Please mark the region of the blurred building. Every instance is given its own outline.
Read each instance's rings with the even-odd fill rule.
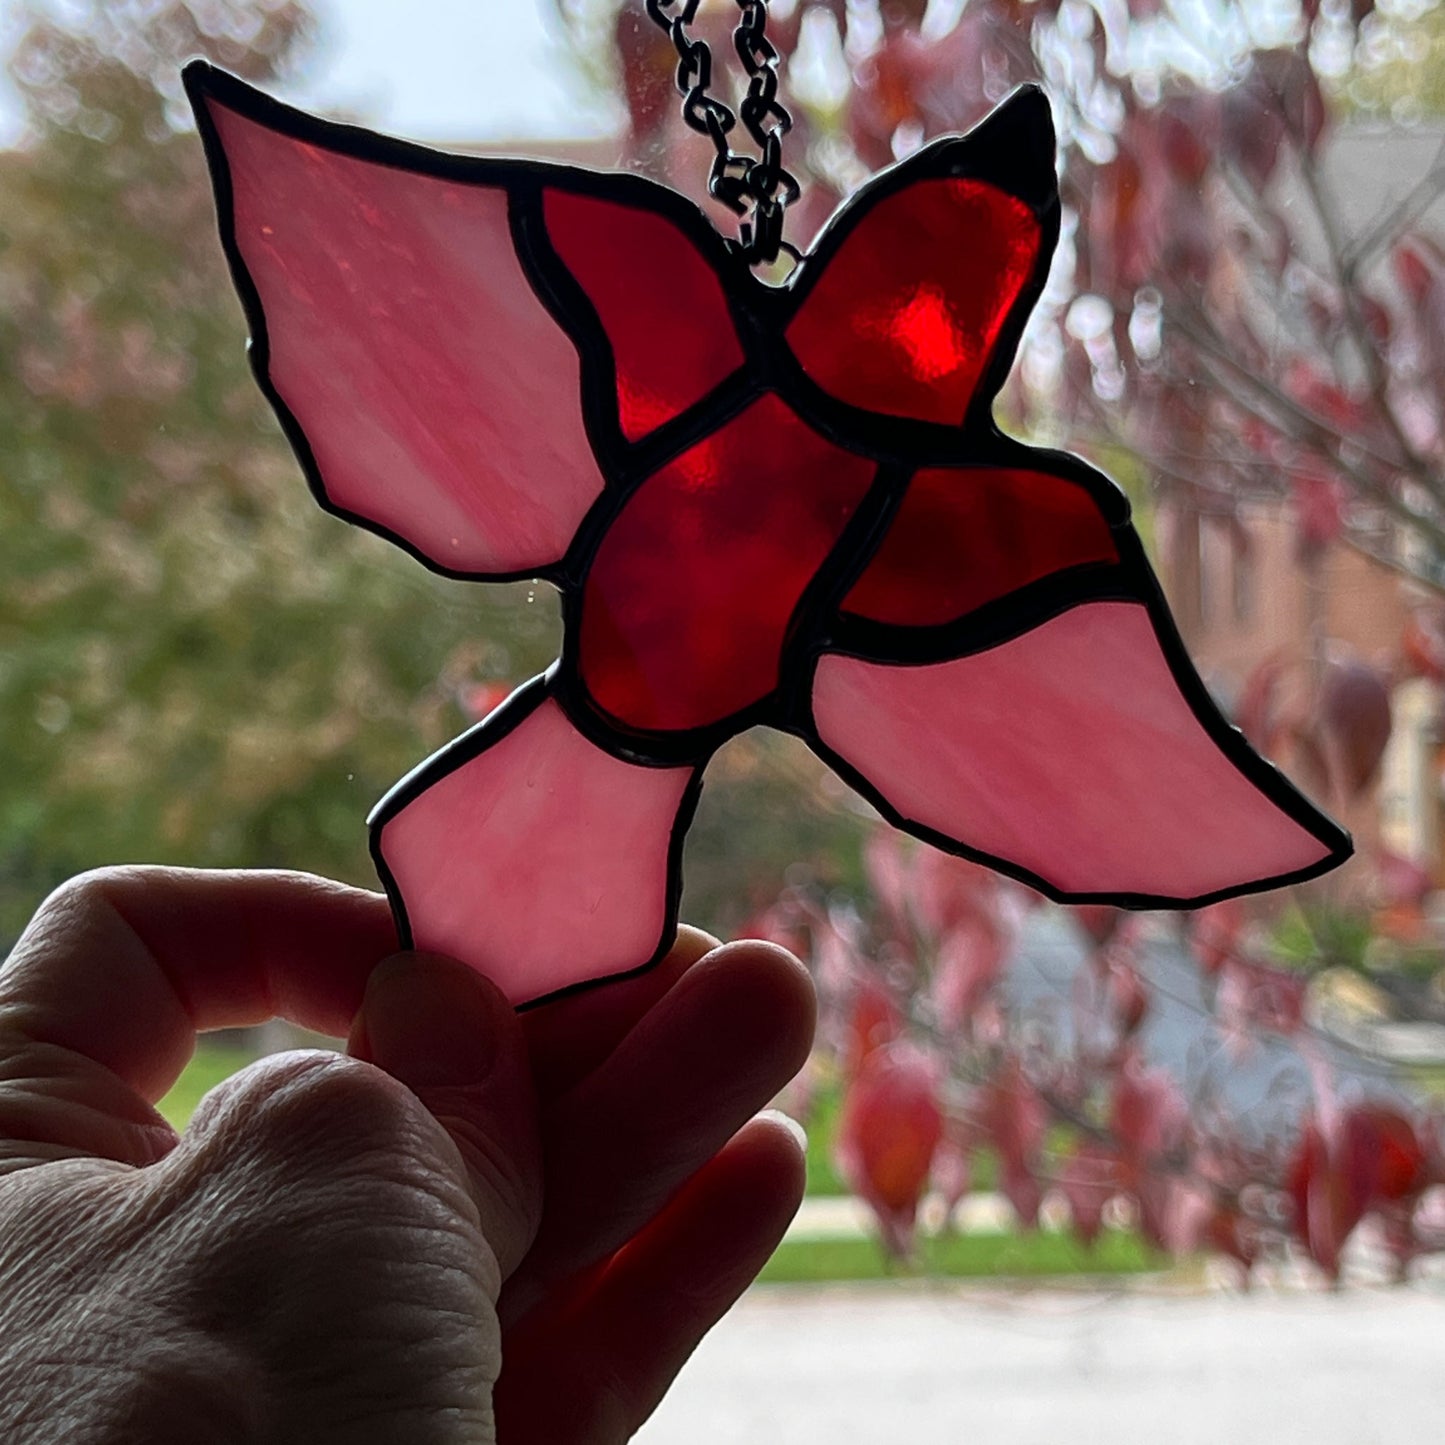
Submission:
[[[1362,661],[1376,670],[1390,690],[1393,728],[1375,795],[1351,810],[1327,801],[1363,843],[1374,837],[1391,853],[1427,867],[1438,886],[1445,887],[1445,734],[1438,682],[1423,676],[1407,645],[1433,595],[1400,571],[1342,542],[1328,546],[1314,560],[1302,560],[1299,520],[1289,499],[1245,501],[1232,516],[1194,507],[1174,496],[1161,500],[1155,521],[1160,574],[1185,642],[1223,707],[1233,715],[1266,668],[1276,670],[1284,708],[1303,706],[1308,683],[1331,661]],[[1342,132],[1328,148],[1322,169],[1337,223],[1346,238],[1365,234],[1400,201],[1419,196],[1414,225],[1429,234],[1445,235],[1445,133],[1437,127],[1375,127]],[[1285,180],[1284,212],[1300,222],[1293,241],[1303,261],[1326,268],[1323,238],[1310,228],[1313,208],[1302,200],[1292,205]],[[1406,559],[1412,543],[1381,518],[1367,544],[1382,559]],[[1371,277],[1372,288],[1398,307],[1405,304],[1383,259]]]

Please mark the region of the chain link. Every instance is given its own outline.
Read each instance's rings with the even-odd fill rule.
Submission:
[[[668,34],[678,56],[676,84],[683,96],[682,115],[689,128],[710,138],[715,150],[708,183],[709,194],[741,217],[737,247],[750,265],[771,264],[782,250],[798,254],[782,237],[784,210],[800,196],[800,183],[782,166],[781,141],[792,125],[791,115],[777,99],[779,53],[766,36],[767,0],[736,0],[741,14],[733,36],[735,50],[748,76],[748,88],[736,116],[724,102],[709,94],[712,78],[712,57],[708,44],[687,34],[702,0],[645,0],[648,17]],[[739,119],[761,153],[757,157],[732,150],[729,138]]]

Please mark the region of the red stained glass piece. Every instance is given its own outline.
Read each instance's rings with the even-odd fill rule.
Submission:
[[[861,773],[904,818],[1030,872],[1061,894],[1134,893],[1186,904],[1224,890],[1288,875],[1321,862],[1330,850],[1276,805],[1237,768],[1196,718],[1174,680],[1145,607],[1135,603],[1101,602],[1078,607],[999,647],[951,662],[925,666],[881,665],[830,654],[818,664],[814,694],[815,720],[821,740]]]
[[[768,394],[648,479],[628,502],[601,543],[585,587],[581,616],[580,673],[595,702],[620,723],[641,730],[680,730],[717,722],[767,695],[777,684],[780,655],[788,623],[806,587],[837,541],[873,479],[873,464],[822,439],[775,397]]]
[[[633,441],[685,410],[743,364],[744,358],[719,278],[682,229],[660,214],[551,188],[544,195],[545,219],[553,246],[595,306],[612,345],[616,362],[620,428]]]
[[[560,559],[603,482],[582,423],[577,352],[532,291],[514,252],[503,189],[455,183],[365,161],[286,136],[210,101],[210,112],[226,154],[234,203],[234,238],[266,315],[270,381],[305,433],[328,500],[336,507],[401,537],[429,559],[456,571],[505,573],[542,567]]]
[[[579,733],[550,698],[497,743],[436,781],[383,825],[380,851],[406,903],[415,947],[456,957],[496,981],[514,1003],[523,1003],[579,983],[635,969],[658,950],[667,917],[669,858],[673,830],[693,769],[642,767],[614,758]]]
[[[1053,475],[1016,469],[936,468],[916,472],[880,547],[843,603],[846,611],[885,623],[920,625],[943,624],[1056,571],[1087,563],[1119,560],[1109,525],[1085,487]]]
[[[787,329],[787,338],[808,375],[833,397],[868,410],[947,424],[960,424],[992,354],[1007,315],[1032,274],[1041,243],[1041,226],[1025,203],[980,180],[943,178],[918,181],[874,205],[844,240]]]

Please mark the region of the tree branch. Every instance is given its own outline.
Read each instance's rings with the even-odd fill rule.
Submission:
[[[1340,249],[1339,258],[1345,275],[1353,279],[1360,267],[1383,245],[1426,210],[1445,190],[1445,142],[1442,142],[1427,172],[1415,186],[1370,229]]]
[[[1202,329],[1189,323],[1181,313],[1171,309],[1170,321],[1202,353],[1213,380],[1241,409],[1286,433],[1293,440],[1320,453],[1360,491],[1410,529],[1429,539],[1437,551],[1445,557],[1445,527],[1408,505],[1341,452],[1346,441],[1326,423],[1270,382],[1236,361],[1226,348]],[[1362,454],[1380,466],[1395,470],[1399,466],[1360,446]],[[1224,380],[1221,370],[1243,385],[1244,391]],[[1358,445],[1353,437],[1348,439],[1351,446]]]
[[[1335,217],[1324,194],[1315,158],[1302,146],[1296,146],[1300,172],[1324,236],[1336,283],[1344,305],[1348,329],[1363,363],[1374,403],[1404,461],[1404,470],[1438,502],[1441,490],[1439,480],[1431,466],[1415,449],[1405,432],[1389,396],[1389,374],[1366,326],[1353,281],[1353,273],[1347,271],[1342,255],[1343,245]]]

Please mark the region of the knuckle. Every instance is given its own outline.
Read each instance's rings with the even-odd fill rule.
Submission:
[[[324,1223],[323,1236],[342,1218],[374,1225],[433,1216],[449,1225],[466,1200],[455,1147],[413,1094],[383,1072],[364,1062],[320,1050],[276,1055],[252,1065],[207,1095],[163,1175],[181,1197],[221,1195],[236,1202],[236,1228],[270,1239],[287,1223],[304,1231]]]
[[[33,954],[43,954],[47,946],[61,941],[94,940],[123,920],[119,904],[126,894],[146,885],[166,869],[140,865],[98,868],[76,875],[60,885],[43,901],[15,948],[9,967],[14,967]]]
[[[416,1135],[420,1107],[408,1092],[383,1072],[359,1060],[317,1049],[278,1054],[256,1062],[206,1096],[192,1121],[193,1134],[236,1137],[248,1151],[266,1154],[283,1153],[290,1159],[335,1159],[338,1154],[398,1146]]]
[[[146,883],[165,870],[141,865],[119,865],[92,869],[74,876],[57,887],[41,907],[40,917],[52,911],[84,916],[113,910],[117,896]]]
[[[58,886],[41,904],[27,932],[30,938],[47,935],[56,928],[83,925],[112,910],[111,889],[115,887],[123,870],[106,868],[92,870],[75,876]]]

